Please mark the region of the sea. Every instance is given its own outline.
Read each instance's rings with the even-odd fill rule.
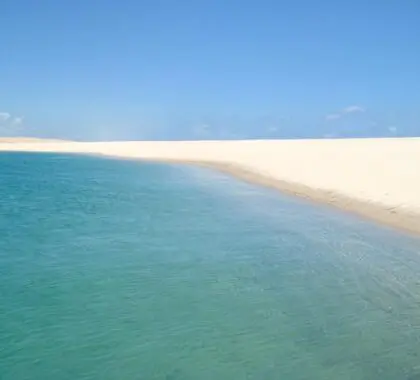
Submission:
[[[0,380],[327,380],[420,380],[420,239],[311,202],[290,197],[273,190],[244,182],[213,170],[186,165],[160,164],[77,155],[21,153],[0,153]]]

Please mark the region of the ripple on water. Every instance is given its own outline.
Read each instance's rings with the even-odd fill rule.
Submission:
[[[207,170],[85,157],[25,154],[0,154],[0,296],[0,378],[4,380],[61,379],[65,380],[158,379],[251,379],[372,380],[419,379],[420,295],[418,276],[420,269],[420,241],[383,228],[253,186]]]

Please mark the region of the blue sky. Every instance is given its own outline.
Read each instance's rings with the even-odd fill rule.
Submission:
[[[287,0],[62,0],[2,0],[0,11],[0,133],[86,139],[147,139],[321,137],[420,135],[420,0]]]

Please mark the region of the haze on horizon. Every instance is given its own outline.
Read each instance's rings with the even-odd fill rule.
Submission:
[[[301,0],[292,2],[269,0],[160,1],[133,0],[92,2],[76,0],[70,2],[18,0],[3,0],[0,15],[0,38],[3,54],[0,64],[0,136],[20,135],[59,138],[99,140],[128,139],[218,139],[335,137],[420,136],[420,52],[418,40],[420,33],[420,3],[413,1],[356,0],[351,2]]]

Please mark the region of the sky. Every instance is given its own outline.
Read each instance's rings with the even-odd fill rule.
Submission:
[[[381,136],[420,136],[420,0],[67,0],[1,0],[0,8],[0,135],[25,135],[89,140],[140,139],[217,139],[358,137]]]

